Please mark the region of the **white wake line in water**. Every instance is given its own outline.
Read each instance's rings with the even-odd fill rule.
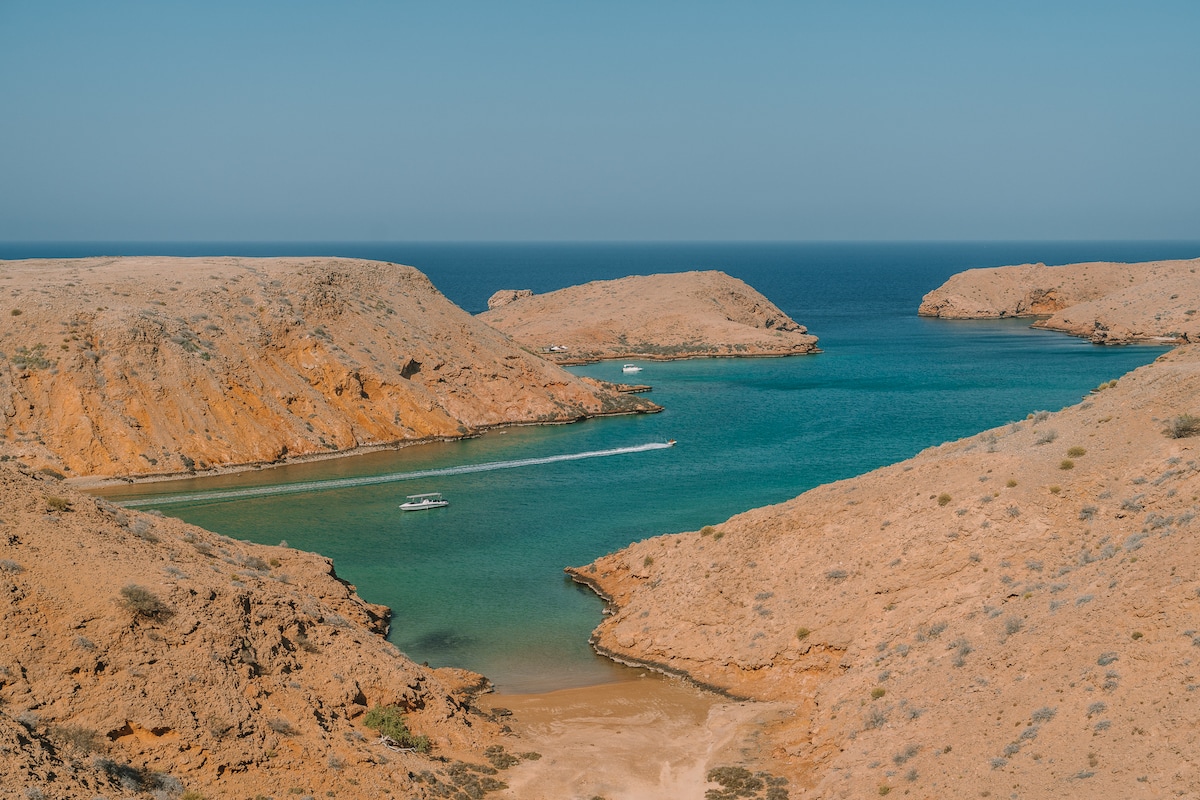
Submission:
[[[594,451],[439,468],[410,472],[351,478],[335,479],[228,490],[218,490],[171,496],[121,501],[115,504],[125,507],[139,507],[208,501],[222,501],[381,484],[433,477],[465,474],[548,464],[560,462],[621,455],[671,448],[671,443],[654,442],[641,445]]]

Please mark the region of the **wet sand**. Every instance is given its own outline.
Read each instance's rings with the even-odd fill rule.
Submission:
[[[785,718],[790,711],[782,704],[735,701],[694,687],[682,681],[649,673],[634,673],[642,675],[627,681],[539,694],[495,694],[479,699],[484,708],[507,708],[513,712],[508,721],[521,742],[509,748],[540,752],[542,758],[523,762],[503,775],[510,788],[496,796],[526,800],[589,800],[598,796],[610,800],[657,800],[674,797],[703,797],[706,788],[717,788],[704,779],[709,768],[728,765],[768,766],[754,761],[770,754],[757,739],[767,724]]]

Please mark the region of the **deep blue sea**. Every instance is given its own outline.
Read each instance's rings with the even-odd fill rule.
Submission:
[[[637,379],[654,386],[651,398],[667,409],[658,415],[595,420],[568,426],[516,428],[475,439],[218,478],[135,487],[125,497],[400,473],[619,448],[676,438],[675,448],[277,496],[164,505],[162,511],[232,536],[272,544],[281,542],[328,555],[365,598],[394,608],[393,641],[416,660],[478,669],[508,691],[534,691],[613,680],[623,670],[591,653],[586,638],[601,617],[601,602],[565,579],[561,571],[649,536],[696,529],[754,507],[780,502],[816,486],[906,458],[929,446],[1077,401],[1091,388],[1154,359],[1161,347],[1103,348],[1059,334],[1031,330],[1025,321],[965,322],[920,319],[915,312],[922,296],[962,269],[1039,261],[1050,264],[1090,260],[1136,261],[1200,256],[1200,243],[1047,243],[755,244],[130,244],[0,245],[0,258],[97,254],[341,255],[401,262],[421,268],[449,298],[472,313],[485,310],[487,297],[501,287],[545,291],[597,279],[693,269],[721,269],[748,282],[821,339],[822,354],[784,359],[704,360],[646,364]],[[402,515],[395,508],[405,494],[441,490],[452,503],[447,509]],[[619,363],[598,363],[576,371],[609,380],[621,380]]]

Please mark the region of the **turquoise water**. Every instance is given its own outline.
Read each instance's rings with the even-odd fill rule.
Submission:
[[[363,597],[394,608],[392,641],[416,660],[478,669],[507,691],[535,691],[611,680],[621,669],[593,655],[585,641],[600,619],[601,604],[592,594],[567,581],[561,571],[649,536],[698,528],[751,508],[786,500],[811,487],[909,457],[927,446],[1077,401],[1089,388],[1152,360],[1162,348],[1101,348],[1060,334],[1032,331],[1023,321],[953,322],[916,318],[919,297],[957,269],[944,252],[899,247],[889,258],[886,247],[847,245],[837,269],[808,258],[802,248],[744,249],[746,278],[821,338],[822,355],[784,359],[709,360],[646,364],[638,379],[655,387],[651,397],[667,410],[657,415],[600,419],[574,425],[511,429],[470,440],[224,477],[132,488],[123,497],[400,473],[630,447],[676,438],[673,448],[286,495],[162,506],[164,512],[231,536],[321,552],[334,558],[339,574],[357,585]],[[530,286],[540,269],[484,282],[453,298],[467,307],[499,286]],[[452,503],[447,509],[411,514],[396,511],[404,494],[441,490]],[[626,264],[625,272],[652,272],[670,251],[666,246],[647,246],[640,266]],[[621,380],[619,363],[601,363],[574,370],[598,378]],[[585,266],[558,270],[566,283],[590,279]],[[737,274],[737,245],[719,252],[728,271]],[[576,245],[582,265],[596,257],[590,246]]]

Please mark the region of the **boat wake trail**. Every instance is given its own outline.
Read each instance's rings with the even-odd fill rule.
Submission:
[[[457,475],[548,464],[561,462],[638,453],[669,448],[673,443],[654,442],[640,445],[602,450],[484,463],[363,477],[324,480],[227,490],[219,490],[123,501],[117,501],[117,505],[132,508],[196,502],[219,502],[251,498],[382,484],[432,477]]]

